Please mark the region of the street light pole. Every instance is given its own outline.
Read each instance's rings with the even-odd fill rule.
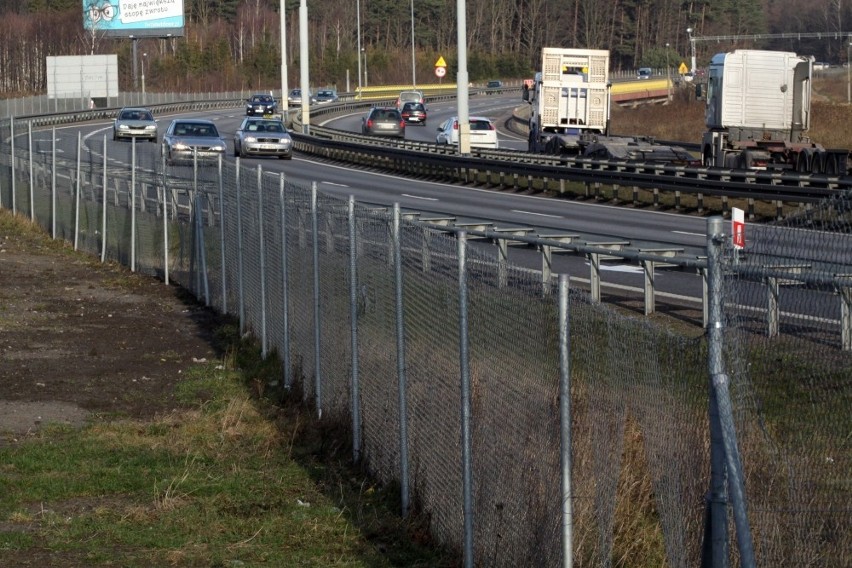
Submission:
[[[357,52],[356,54],[358,62],[358,99],[362,98],[362,80],[361,55],[362,51],[361,42],[360,10],[360,0],[356,0],[356,15],[357,37]]]
[[[147,57],[147,53],[143,52],[142,56],[141,67],[141,84],[142,100],[143,106],[146,102],[146,97],[145,74],[145,64]]]
[[[287,54],[286,29],[285,0],[279,0],[280,24],[281,60],[281,98],[280,102],[281,110],[286,120],[289,109],[288,92],[288,75]]]
[[[690,70],[694,76],[696,69],[696,64],[695,43],[695,39],[693,35],[694,30],[691,27],[686,30],[688,34],[691,47],[691,68]]]
[[[850,61],[850,56],[852,56],[852,37],[850,37],[847,46],[847,60],[846,64],[847,70],[847,104],[852,104],[852,61]]]
[[[415,46],[415,32],[414,9],[414,0],[411,0],[411,39],[412,61],[412,88],[416,88],[416,69]]]
[[[666,49],[666,64],[667,86],[667,100],[671,101],[672,97],[671,88],[671,77],[669,61],[669,51],[670,43],[667,42],[665,45]]]
[[[366,47],[363,47],[361,51],[362,51],[364,59],[364,85],[363,83],[364,88],[368,87],[368,83],[367,60],[367,56]]]

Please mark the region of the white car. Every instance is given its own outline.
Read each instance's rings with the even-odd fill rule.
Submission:
[[[469,117],[470,131],[470,144],[472,148],[479,148],[498,149],[499,145],[496,128],[492,121],[486,117],[474,116]],[[440,144],[459,145],[459,124],[458,117],[454,116],[442,123],[437,130],[436,143]]]

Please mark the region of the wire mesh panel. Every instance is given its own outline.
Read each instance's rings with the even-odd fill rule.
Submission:
[[[852,439],[852,352],[847,343],[852,276],[852,196],[845,194],[772,226],[747,226],[745,250],[727,250],[726,308],[729,325],[726,341],[729,348],[731,390],[743,462],[750,520],[755,542],[755,553],[760,565],[852,566]]]

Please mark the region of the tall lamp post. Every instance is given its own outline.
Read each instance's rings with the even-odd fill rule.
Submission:
[[[695,41],[693,34],[694,30],[690,27],[686,30],[688,34],[691,47],[691,66],[690,71],[695,75],[696,67]]]
[[[357,37],[357,49],[358,71],[358,98],[362,99],[362,84],[361,55],[362,51],[361,42],[360,10],[360,0],[356,0],[356,15]]]
[[[852,37],[850,37],[847,44],[847,60],[846,64],[847,72],[847,104],[852,104],[852,60],[850,59],[852,56]]]
[[[141,65],[141,83],[142,101],[143,105],[146,104],[146,97],[145,74],[145,65],[147,58],[147,53],[143,52],[142,56]]]
[[[365,88],[368,87],[368,82],[367,61],[367,57],[366,46],[361,49],[364,59],[363,71],[364,73],[364,80],[363,85]]]
[[[671,77],[669,61],[669,51],[670,43],[667,42],[665,45],[666,49],[666,64],[667,86],[667,100],[671,101],[672,96],[671,89]]]
[[[411,29],[412,71],[412,88],[416,88],[416,70],[415,47],[415,32],[414,9],[414,0],[411,0]]]

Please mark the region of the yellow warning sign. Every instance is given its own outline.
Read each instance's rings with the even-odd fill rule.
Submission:
[[[434,66],[437,67],[447,67],[447,63],[446,62],[442,56],[439,56],[439,59],[435,62]]]
[[[679,74],[685,74],[688,70],[688,68],[684,62],[681,62],[681,63],[678,69]]]

